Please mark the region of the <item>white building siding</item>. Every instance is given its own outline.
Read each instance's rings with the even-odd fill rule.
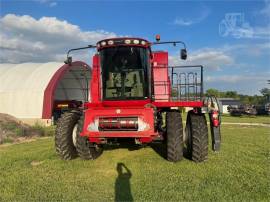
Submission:
[[[47,63],[34,63],[12,64],[0,64],[0,113],[4,113],[9,114],[18,118],[25,119],[42,118],[44,97],[44,93],[49,83],[55,74],[63,65],[63,63],[53,62]],[[63,97],[66,99],[78,98],[82,93],[75,92],[73,97],[71,90],[67,90],[66,94],[69,97]],[[78,85],[78,81],[73,81],[69,87],[74,87],[78,88],[82,85]],[[56,98],[59,92],[63,94],[59,89],[59,84],[56,88]],[[67,88],[65,85],[70,82],[63,82],[65,90]],[[71,67],[75,69],[81,67],[82,65],[78,66]],[[70,76],[69,72],[66,73]],[[66,75],[62,76],[66,78]]]

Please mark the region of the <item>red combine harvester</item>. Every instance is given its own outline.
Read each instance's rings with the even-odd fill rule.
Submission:
[[[91,48],[97,48],[97,53],[93,56],[92,75],[90,93],[91,101],[84,103],[82,108],[64,113],[58,121],[56,130],[55,141],[57,153],[66,160],[79,156],[84,159],[95,159],[102,153],[103,145],[118,142],[125,139],[133,139],[135,144],[141,144],[158,143],[166,145],[167,160],[176,162],[182,159],[184,150],[188,151],[186,155],[196,162],[204,161],[208,154],[208,129],[205,114],[209,113],[212,142],[212,149],[217,152],[220,148],[220,116],[216,98],[203,96],[203,66],[168,66],[168,52],[160,51],[152,51],[150,47],[161,44],[181,44],[185,47],[181,51],[181,59],[187,59],[186,45],[181,41],[160,42],[160,37],[156,36],[156,42],[152,42],[139,38],[113,38],[100,41],[95,45],[68,50],[66,64],[71,64],[73,59],[69,55],[72,51]],[[184,130],[180,109],[188,106],[190,110],[187,114],[186,126]]]

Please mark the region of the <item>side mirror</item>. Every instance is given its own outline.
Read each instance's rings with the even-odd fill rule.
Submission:
[[[187,58],[187,50],[185,49],[181,49],[181,58],[182,60],[186,60]]]
[[[72,57],[70,56],[68,56],[66,60],[65,59],[64,63],[67,64],[71,65],[72,61]]]

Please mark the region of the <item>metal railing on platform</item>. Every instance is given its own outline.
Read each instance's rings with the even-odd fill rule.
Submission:
[[[169,80],[161,81],[154,81],[154,89],[160,89],[154,93],[153,98],[156,101],[166,100],[173,101],[201,101],[203,96],[203,66],[199,65],[193,66],[171,66],[168,68]],[[157,68],[163,68],[162,66]]]

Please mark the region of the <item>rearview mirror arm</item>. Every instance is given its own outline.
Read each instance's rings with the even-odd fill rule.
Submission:
[[[185,50],[186,48],[186,44],[182,41],[166,41],[164,42],[152,42],[151,45],[167,44],[173,44],[174,46],[179,43],[181,43],[184,47]]]
[[[68,58],[70,53],[74,51],[85,49],[95,48],[97,47],[93,45],[89,45],[85,47],[75,48],[68,50],[67,54],[67,58]]]

